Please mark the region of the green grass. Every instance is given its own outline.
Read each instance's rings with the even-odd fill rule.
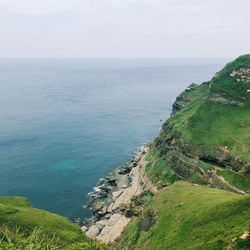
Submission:
[[[16,250],[25,249],[33,250],[40,249],[66,249],[70,250],[79,249],[108,249],[103,246],[93,243],[81,232],[80,227],[66,218],[46,211],[34,208],[31,205],[24,197],[2,197],[0,199],[0,249],[18,249]]]
[[[246,82],[237,83],[237,77],[230,77],[231,71],[243,68],[250,68],[250,55],[245,55],[230,63],[215,76],[211,81],[203,84],[191,91],[184,91],[178,99],[181,110],[165,122],[161,132],[152,145],[146,159],[148,163],[146,167],[147,176],[159,187],[171,185],[161,190],[145,207],[145,211],[138,218],[134,218],[121,239],[119,246],[128,249],[171,249],[175,250],[182,249],[225,249],[230,246],[234,249],[250,249],[250,239],[244,240],[239,239],[243,232],[250,229],[250,195],[245,196],[205,186],[210,180],[212,169],[217,168],[217,174],[222,176],[233,186],[250,193],[250,177],[249,173],[250,155],[250,94],[246,92],[250,87]],[[140,225],[147,225],[150,220],[147,211],[156,211],[156,224],[151,226],[149,231]],[[203,187],[185,182],[178,182],[177,179],[184,179],[194,183],[203,184]],[[217,185],[215,182],[210,185]]]
[[[83,236],[79,227],[66,218],[46,211],[34,208],[28,202],[25,198],[19,197],[0,197],[0,225],[6,224],[10,227],[16,227],[25,228],[26,231],[31,231],[35,228],[40,228],[49,235],[52,236],[55,234],[66,241],[75,241],[81,239]]]
[[[223,176],[225,180],[229,182],[232,185],[246,192],[250,193],[250,176],[248,175],[244,175],[240,173],[233,172],[229,170],[222,170],[222,169],[217,171],[217,174]]]
[[[224,249],[231,244],[234,238],[239,238],[245,230],[249,230],[250,226],[250,195],[244,196],[216,189],[201,186],[197,186],[184,182],[176,182],[176,183],[158,192],[158,193],[149,205],[149,208],[156,211],[156,224],[148,231],[144,231],[140,229],[140,222],[143,218],[138,218],[134,219],[125,232],[120,242],[119,247],[128,247],[125,249],[160,249],[158,250],[167,249],[179,250],[186,249],[205,249],[210,250],[219,249]]]
[[[165,185],[169,185],[175,182],[176,181],[176,177],[174,172],[168,164],[167,164],[165,159],[161,156],[156,147],[151,147],[146,157],[146,159],[148,162],[146,166],[146,173],[153,183],[160,187],[164,184]]]
[[[92,242],[78,242],[70,244],[64,244],[61,240],[56,237],[50,237],[40,229],[35,229],[28,234],[22,233],[18,227],[14,230],[9,228],[3,225],[0,229],[0,249],[3,250],[63,250],[61,249],[68,250],[106,250],[111,249],[103,244]]]
[[[199,170],[202,169],[207,173],[213,167],[222,167],[241,172],[241,175],[232,177],[233,171],[230,179],[228,173],[226,177],[232,185],[241,186],[241,189],[249,191],[249,172],[250,158],[250,95],[247,91],[250,87],[249,83],[238,83],[235,78],[230,76],[232,71],[242,68],[250,68],[250,55],[246,55],[241,57],[229,64],[223,69],[209,82],[204,83],[200,85],[193,91],[184,91],[180,96],[184,96],[184,105],[178,113],[168,119],[164,124],[161,133],[156,139],[152,147],[152,156],[146,169],[149,176],[154,183],[163,183],[167,185],[172,183],[178,179],[178,178],[198,183],[207,183],[208,177],[202,179]],[[226,102],[212,102],[218,97]],[[230,103],[241,103],[241,106]]]

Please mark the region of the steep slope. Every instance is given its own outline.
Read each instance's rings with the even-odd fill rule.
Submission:
[[[172,116],[167,120],[163,126],[160,134],[151,145],[146,157],[147,162],[146,173],[159,190],[155,197],[147,204],[143,204],[142,208],[138,209],[141,213],[129,226],[119,241],[119,247],[125,249],[212,249],[250,249],[250,187],[250,55],[245,55],[228,64],[209,81],[200,85],[192,84],[177,98],[173,106]]]
[[[250,239],[243,240],[240,237],[250,231],[250,195],[240,195],[225,191],[180,181],[172,185],[161,190],[144,209],[144,211],[139,217],[134,219],[125,232],[119,243],[118,248],[125,249],[153,249],[157,250],[170,249],[178,250],[187,249],[197,250],[216,249],[249,249],[250,245]]]
[[[0,249],[107,249],[105,248],[91,243],[82,233],[79,226],[70,221],[66,218],[43,210],[33,208],[26,198],[20,197],[9,197],[0,197]]]
[[[225,68],[215,75],[211,81],[198,85],[193,84],[178,97],[173,107],[173,115],[165,123],[160,134],[156,139],[151,149],[151,161],[147,168],[147,172],[152,179],[159,187],[173,183],[176,180],[186,180],[203,184],[207,184],[239,193],[250,192],[250,55],[246,55],[240,57],[233,62],[228,64]]]

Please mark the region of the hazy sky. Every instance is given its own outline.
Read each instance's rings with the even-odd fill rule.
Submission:
[[[241,54],[250,53],[250,0],[0,0],[0,57],[235,57]]]

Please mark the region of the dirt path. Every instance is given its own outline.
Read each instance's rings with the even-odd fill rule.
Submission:
[[[244,195],[247,193],[243,191],[232,185],[223,178],[225,177],[217,175],[217,173],[216,169],[215,169],[212,174],[211,177],[213,181],[221,186],[222,189],[225,189],[235,193]]]

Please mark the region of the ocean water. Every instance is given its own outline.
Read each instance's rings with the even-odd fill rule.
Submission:
[[[53,59],[48,60],[42,59],[9,59],[0,61],[0,195],[20,195],[28,197],[34,207],[45,209],[72,218],[76,216],[89,216],[90,212],[82,208],[87,200],[87,194],[100,178],[116,167],[126,162],[138,147],[150,141],[158,134],[163,122],[169,115],[171,111],[171,106],[177,95],[192,82],[200,83],[209,79],[222,67],[222,63],[210,61],[209,64],[191,60],[180,61],[162,60],[110,60]]]

